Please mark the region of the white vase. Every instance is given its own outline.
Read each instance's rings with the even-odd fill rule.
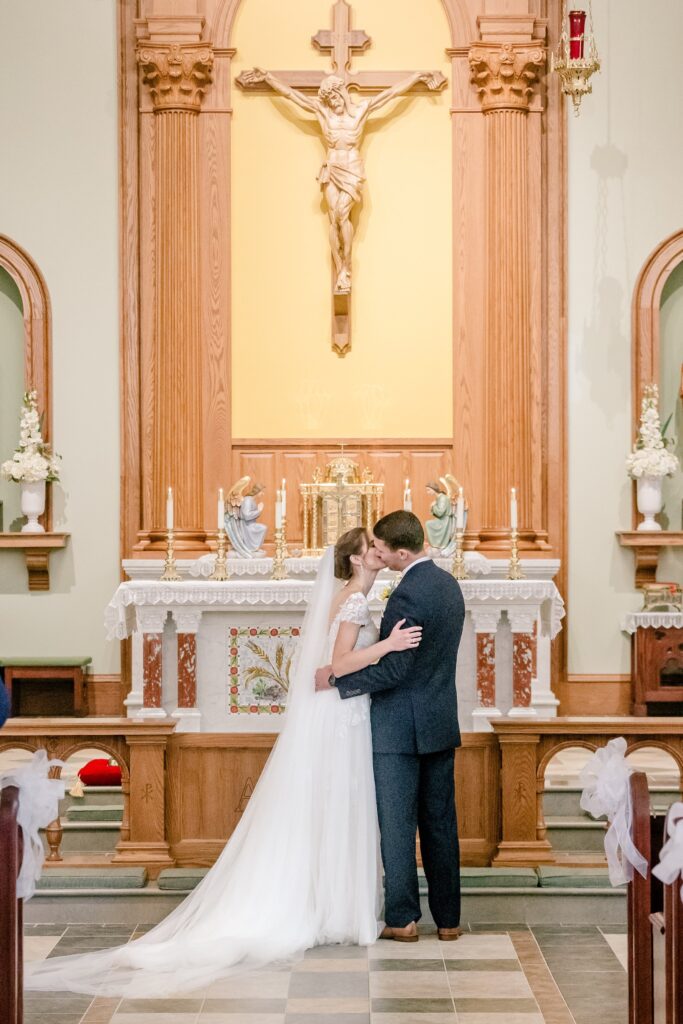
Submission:
[[[43,514],[45,507],[46,484],[43,480],[34,482],[21,482],[21,511],[28,521],[22,528],[22,533],[44,533],[44,527],[37,521],[39,516]]]
[[[654,516],[661,512],[662,506],[662,484],[663,478],[659,476],[644,476],[637,479],[637,509],[644,517],[643,521],[637,526],[637,530],[650,532],[661,531],[661,525],[655,521]]]

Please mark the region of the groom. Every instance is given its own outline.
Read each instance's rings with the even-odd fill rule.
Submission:
[[[416,833],[419,829],[422,860],[428,884],[428,902],[442,941],[459,938],[460,902],[459,849],[454,796],[454,748],[460,745],[455,684],[457,653],[464,621],[464,603],[459,583],[423,554],[424,534],[420,520],[410,512],[395,511],[382,518],[374,528],[374,546],[387,567],[404,573],[389,599],[381,625],[380,639],[386,638],[399,620],[405,619],[405,626],[419,625],[423,627],[422,641],[418,648],[388,654],[378,664],[336,679],[327,666],[316,673],[316,690],[336,687],[342,700],[362,694],[372,694],[371,714],[374,771],[385,879],[385,914],[387,925],[381,937],[406,942],[418,941],[417,921],[421,917],[415,851]]]

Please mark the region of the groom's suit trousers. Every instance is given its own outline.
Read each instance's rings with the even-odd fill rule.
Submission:
[[[416,863],[416,833],[419,829],[421,855],[428,886],[428,904],[438,928],[456,928],[460,921],[460,882],[459,851],[454,792],[454,751],[450,749],[430,754],[374,754],[373,759],[386,889],[385,920],[390,925],[398,928],[421,918]]]

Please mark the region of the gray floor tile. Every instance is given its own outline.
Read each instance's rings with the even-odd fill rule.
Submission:
[[[371,1003],[371,1011],[373,1015],[377,1013],[402,1013],[406,1014],[435,1013],[446,1013],[453,1012],[453,1001],[449,998],[426,998],[420,999],[400,998],[372,998]]]
[[[539,1013],[538,1005],[534,999],[521,999],[499,998],[495,999],[481,998],[460,998],[456,996],[454,1000],[457,1014],[463,1013],[501,1014],[501,1024],[505,1019],[504,1014]]]
[[[289,999],[322,998],[353,998],[368,997],[369,990],[368,971],[346,972],[296,972],[292,974],[289,989]]]
[[[373,959],[369,961],[369,968],[371,972],[380,971],[388,972],[401,971],[438,971],[444,969],[444,961],[441,959],[400,959]]]

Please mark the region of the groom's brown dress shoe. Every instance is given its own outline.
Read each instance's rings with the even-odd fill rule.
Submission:
[[[442,941],[454,941],[460,938],[463,933],[461,927],[455,928],[441,928],[437,929],[438,933],[438,939]]]
[[[398,927],[386,926],[381,933],[380,938],[402,942],[417,942],[419,938],[416,922],[412,922],[404,927]]]

